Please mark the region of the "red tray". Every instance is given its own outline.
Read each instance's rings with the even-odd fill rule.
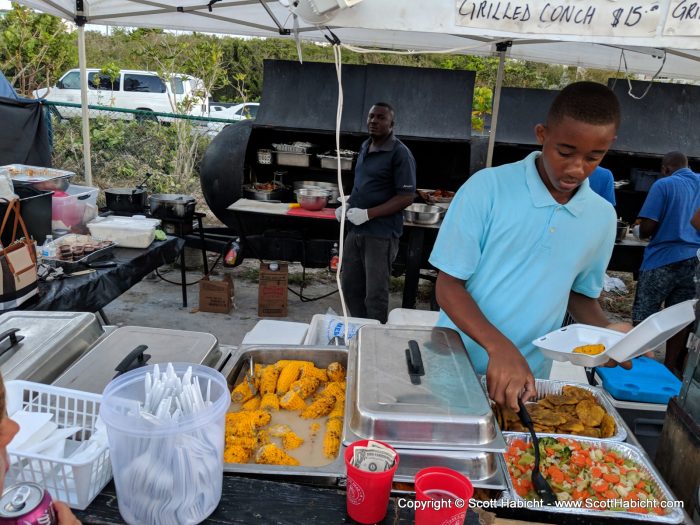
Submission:
[[[310,218],[331,219],[335,220],[335,208],[324,208],[318,211],[312,211],[306,210],[302,208],[292,208],[287,211],[287,215]]]

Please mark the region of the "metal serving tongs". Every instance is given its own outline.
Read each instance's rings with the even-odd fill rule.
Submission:
[[[557,497],[547,481],[540,471],[540,459],[539,440],[534,429],[533,423],[525,406],[521,399],[518,399],[519,408],[518,415],[521,421],[528,429],[531,434],[535,457],[532,474],[532,483],[535,491],[545,505],[553,506],[557,501]]]
[[[248,359],[248,370],[246,373],[245,379],[248,384],[250,391],[257,395],[257,388],[255,382],[255,372],[253,356],[251,355]]]

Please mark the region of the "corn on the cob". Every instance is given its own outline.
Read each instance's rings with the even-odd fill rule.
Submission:
[[[249,400],[257,394],[257,389],[255,389],[255,386],[245,379],[236,386],[233,390],[231,394],[231,398],[233,402],[240,403],[244,403]]]
[[[327,368],[327,374],[330,381],[345,381],[346,374],[345,369],[341,363],[337,362],[332,362]]]
[[[300,446],[304,443],[304,439],[299,436],[292,431],[290,431],[282,436],[282,445],[285,450],[294,450]]]
[[[325,416],[331,412],[335,404],[335,398],[332,396],[325,396],[319,398],[308,406],[301,412],[300,417],[306,419],[313,419]]]
[[[328,413],[329,418],[340,418],[344,417],[344,406],[345,402],[344,399],[337,399],[336,397],[334,405],[332,409],[329,414]]]
[[[227,463],[247,463],[252,455],[252,450],[248,450],[236,445],[234,445],[225,448],[224,453],[224,461]]]
[[[241,436],[250,436],[255,434],[255,430],[268,424],[271,417],[269,413],[263,410],[257,410],[253,411],[243,411],[235,413],[230,413],[226,415],[226,433]]]
[[[330,418],[326,423],[326,430],[323,442],[323,449],[325,457],[330,459],[335,458],[339,449],[342,430],[342,419],[336,418]]]
[[[255,426],[252,419],[239,416],[250,412],[240,412],[238,413],[230,413],[226,414],[226,418],[225,431],[227,435],[231,435],[253,437],[255,436]]]
[[[258,445],[261,446],[265,445],[269,443],[270,443],[270,437],[268,432],[264,429],[260,429],[257,433],[257,437]]]
[[[298,361],[296,362],[291,362],[282,368],[277,381],[276,390],[277,394],[283,394],[287,392],[294,381],[296,381],[299,376],[301,366]]]
[[[260,408],[261,402],[261,398],[257,396],[255,396],[249,400],[244,403],[243,403],[242,407],[241,407],[243,411],[250,411],[257,410]]]
[[[278,378],[281,372],[272,365],[271,365],[264,368],[262,372],[260,383],[260,392],[263,396],[269,393],[273,393],[276,391],[277,383]]]
[[[297,392],[289,390],[280,400],[280,407],[291,411],[304,409],[306,406],[305,400],[301,398]]]
[[[275,411],[279,411],[279,399],[277,395],[273,392],[274,393],[268,393],[264,395],[262,400],[260,404],[260,409],[270,411],[274,410]]]
[[[258,441],[257,437],[248,437],[236,436],[230,434],[226,436],[225,444],[226,442],[226,448],[237,446],[235,447],[240,447],[250,452],[250,453],[258,447]]]
[[[292,383],[289,390],[297,392],[302,399],[305,399],[315,392],[321,382],[317,378],[313,377],[305,377],[307,378],[300,379]]]
[[[329,382],[321,392],[315,395],[315,400],[319,397],[326,396],[332,396],[336,399],[345,399],[345,383],[341,382]]]
[[[286,424],[275,424],[268,427],[268,431],[271,436],[276,437],[283,437],[287,433],[292,431],[291,427]]]
[[[288,365],[291,364],[295,364],[300,370],[302,366],[312,365],[313,367],[313,362],[309,361],[299,360],[279,360],[273,365],[280,371]]]
[[[328,378],[326,370],[317,368],[313,365],[306,365],[302,367],[300,377],[302,379],[306,377],[314,377],[318,379],[322,383],[326,383],[328,380]]]
[[[260,448],[255,455],[255,462],[259,464],[284,465],[288,465],[295,466],[299,465],[299,461],[289,455],[274,444],[270,443]]]

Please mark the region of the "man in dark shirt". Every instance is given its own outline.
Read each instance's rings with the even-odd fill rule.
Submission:
[[[413,202],[416,188],[415,161],[410,151],[393,133],[395,111],[389,104],[380,102],[373,105],[368,114],[367,121],[370,138],[363,143],[356,164],[353,189],[349,199],[346,216],[351,225],[345,241],[341,277],[342,287],[351,315],[355,317],[376,319],[383,323],[387,321],[390,276],[392,264],[396,256],[403,225],[402,210]],[[337,214],[340,221],[340,207]]]

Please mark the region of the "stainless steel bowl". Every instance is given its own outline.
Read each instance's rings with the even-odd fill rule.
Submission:
[[[437,206],[425,204],[412,204],[403,210],[403,214],[404,220],[417,224],[421,224],[428,225],[435,224],[441,220],[446,210]]]
[[[318,188],[303,188],[295,190],[297,201],[303,209],[311,211],[317,211],[323,209],[326,205],[330,196],[330,192],[326,190]]]
[[[330,193],[329,199],[328,203],[334,204],[338,202],[338,198],[340,194],[339,189],[337,184],[328,182],[316,181],[305,180],[301,181],[297,181],[293,183],[294,189],[313,188],[318,188],[326,190]]]

